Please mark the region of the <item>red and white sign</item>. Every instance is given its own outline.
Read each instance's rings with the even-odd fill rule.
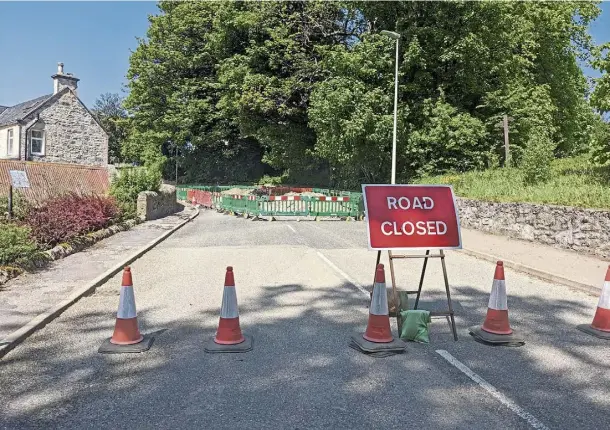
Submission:
[[[373,185],[362,185],[369,243],[369,248],[376,250],[418,249],[462,249],[458,212],[452,187],[448,185],[395,185],[375,184]]]

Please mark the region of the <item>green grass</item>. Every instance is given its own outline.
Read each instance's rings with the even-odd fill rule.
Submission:
[[[530,186],[523,185],[523,173],[518,169],[510,168],[454,174],[421,178],[415,183],[444,184],[452,184],[457,196],[468,198],[497,202],[527,202],[600,209],[610,209],[610,166],[595,166],[585,157],[554,160],[552,167],[552,179],[546,183]]]

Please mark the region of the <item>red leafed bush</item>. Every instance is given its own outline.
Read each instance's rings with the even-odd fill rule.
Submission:
[[[40,206],[30,210],[24,221],[32,230],[31,236],[41,245],[52,246],[74,237],[107,227],[119,216],[119,209],[113,198],[97,196],[82,196],[75,194],[68,194],[57,198],[46,201]]]

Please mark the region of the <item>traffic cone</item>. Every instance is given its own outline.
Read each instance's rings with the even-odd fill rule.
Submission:
[[[367,328],[363,338],[369,341],[379,343],[384,343],[391,342],[393,338],[390,327],[389,313],[385,280],[384,266],[379,264],[376,270],[375,279],[369,312],[369,318]]]
[[[119,305],[116,318],[114,331],[112,337],[106,340],[100,347],[99,352],[106,353],[141,352],[148,350],[151,347],[154,337],[150,336],[142,336],[139,330],[136,309],[135,298],[130,267],[125,267],[123,272],[122,283],[119,300]]]
[[[369,317],[366,332],[360,336],[352,336],[350,346],[364,353],[385,353],[377,356],[386,356],[386,353],[403,353],[406,347],[406,343],[399,339],[394,339],[391,331],[385,279],[384,264],[378,264],[376,269],[374,285],[369,310]]]
[[[470,328],[470,334],[478,340],[490,344],[502,344],[519,346],[525,343],[521,340],[516,338],[510,325],[509,321],[506,288],[503,261],[498,261],[496,266],[492,288],[488,304],[487,314],[484,323],[480,328],[476,327]]]
[[[229,265],[226,270],[224,288],[221,307],[220,317],[217,331],[215,336],[204,348],[206,352],[246,352],[252,350],[252,338],[243,334],[240,327],[238,306],[235,285],[233,268]]]
[[[610,267],[609,265],[599,299],[597,307],[592,323],[589,325],[581,325],[577,326],[578,329],[584,332],[603,339],[610,340]]]

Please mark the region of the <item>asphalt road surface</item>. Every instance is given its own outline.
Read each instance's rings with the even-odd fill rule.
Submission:
[[[495,266],[451,250],[446,257],[459,338],[455,343],[446,319],[433,319],[430,345],[409,343],[407,354],[375,359],[348,348],[349,336],[365,331],[368,313],[366,288],[371,288],[376,253],[367,250],[364,222],[251,221],[207,211],[131,265],[141,331],[157,336],[151,350],[141,354],[104,355],[96,352],[101,343],[112,334],[120,284],[119,274],[24,342],[0,361],[0,427],[10,429],[33,428],[208,428],[291,429],[420,428],[443,429],[534,428],[607,429],[610,421],[610,344],[580,332],[574,326],[591,322],[598,298],[506,270],[510,324],[527,343],[521,347],[493,347],[474,342],[467,328],[484,322]],[[254,338],[254,351],[242,354],[206,354],[203,346],[214,335],[218,321],[225,270],[230,264],[234,268],[242,331]],[[433,260],[424,287],[422,308],[435,309],[445,305],[440,261]],[[402,288],[416,288],[422,261],[397,261],[397,280]]]

